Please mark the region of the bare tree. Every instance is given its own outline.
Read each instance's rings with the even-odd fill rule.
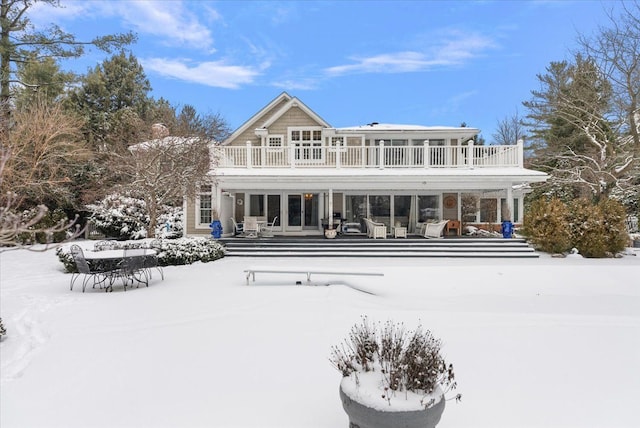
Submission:
[[[525,138],[525,127],[522,122],[522,118],[519,116],[519,112],[517,110],[511,117],[506,117],[498,122],[498,127],[496,131],[492,136],[495,144],[502,145],[513,145],[517,144],[517,141]]]
[[[6,133],[7,137],[1,144],[6,153],[3,175],[3,181],[0,187],[0,191],[3,195],[10,191],[20,195],[20,202],[45,203],[54,201],[58,202],[71,200],[70,189],[74,169],[90,158],[90,152],[83,143],[81,131],[82,122],[78,117],[63,110],[59,103],[52,103],[42,100],[14,113],[12,128]]]
[[[47,205],[37,202],[47,200],[53,195],[66,194],[72,168],[86,159],[89,153],[84,147],[80,138],[80,123],[78,119],[65,113],[58,104],[34,103],[27,109],[19,111],[14,116],[14,123],[10,130],[3,128],[0,143],[0,246],[4,249],[18,244],[18,236],[24,233],[40,233],[51,236],[55,233],[71,229],[74,221],[61,221],[52,226],[40,226],[41,222],[48,212]]]
[[[144,200],[150,220],[147,236],[152,236],[155,232],[159,206],[165,205],[175,205],[181,201],[183,197],[195,197],[196,183],[204,183],[212,166],[210,158],[209,141],[199,137],[166,136],[141,143],[130,147],[130,154],[114,155],[112,166],[126,183],[122,187],[134,196]]]
[[[621,134],[628,137],[628,143],[632,145],[636,160],[640,160],[640,2],[636,1],[622,3],[623,11],[618,17],[610,13],[607,27],[600,27],[598,32],[592,37],[581,35],[578,40],[583,50],[607,77],[612,86],[613,112],[616,116],[615,122],[620,124]]]
[[[52,226],[44,227],[38,225],[48,212],[48,208],[42,204],[30,210],[26,211],[20,209],[21,201],[21,197],[14,192],[9,191],[0,195],[0,253],[9,249],[13,249],[22,247],[19,243],[19,236],[26,233],[31,234],[39,233],[45,235],[49,238],[59,232],[70,231],[70,237],[78,236],[82,232],[76,224],[76,219],[70,220],[61,220]],[[3,188],[6,166],[11,156],[10,151],[5,147],[0,147],[0,188]]]

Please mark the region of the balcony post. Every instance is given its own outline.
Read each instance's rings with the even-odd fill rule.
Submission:
[[[295,146],[291,141],[289,144],[289,158],[290,168],[295,168],[295,161],[294,157],[295,153]]]
[[[518,167],[523,168],[524,166],[524,141],[520,138],[517,142],[517,157]]]
[[[379,165],[379,169],[384,169],[384,140],[380,140],[379,143],[378,161]]]
[[[468,141],[468,164],[470,169],[474,169],[474,157],[475,153],[474,148],[474,139],[473,141],[472,139]]]
[[[424,140],[423,145],[424,149],[423,158],[424,168],[428,168],[430,163],[430,149],[429,140],[427,139],[428,140]]]
[[[342,147],[343,141],[339,140],[338,139],[335,153],[336,159],[336,169],[340,169],[341,167],[341,159]]]
[[[246,141],[246,154],[247,164],[247,168],[251,169],[253,167],[252,156],[252,152],[251,141],[247,140],[249,141]]]

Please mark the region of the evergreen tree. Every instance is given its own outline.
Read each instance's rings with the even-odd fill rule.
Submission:
[[[25,64],[35,61],[41,61],[45,58],[73,58],[81,56],[84,52],[85,46],[90,45],[110,53],[112,49],[129,44],[135,40],[133,33],[109,35],[97,37],[90,41],[77,41],[74,35],[66,32],[56,25],[52,25],[44,29],[35,29],[29,19],[29,9],[36,3],[45,3],[55,7],[59,7],[59,0],[0,0],[0,119],[8,128],[11,111],[12,84],[35,89],[39,88],[38,83],[22,80],[16,74],[16,64]]]
[[[105,60],[87,73],[83,78],[81,86],[71,94],[69,101],[71,106],[77,108],[87,123],[85,132],[87,139],[98,152],[123,151],[129,144],[142,140],[137,133],[145,119],[150,107],[150,102],[148,95],[151,87],[142,67],[135,56],[122,51],[117,54]]]

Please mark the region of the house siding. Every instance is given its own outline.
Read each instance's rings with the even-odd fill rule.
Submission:
[[[263,124],[276,114],[289,100],[284,99],[278,103],[272,108],[263,115],[255,119],[252,125],[239,135],[232,140],[229,141],[229,145],[237,146],[238,145],[245,145],[247,141],[251,141],[252,145],[260,145],[260,139],[255,133],[255,128],[261,128]]]

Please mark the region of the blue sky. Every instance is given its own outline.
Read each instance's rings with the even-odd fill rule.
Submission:
[[[607,10],[621,7],[619,2],[587,1],[331,1],[327,2],[229,1],[76,1],[61,0],[62,9],[39,5],[32,10],[31,20],[38,28],[53,22],[83,41],[102,34],[129,31],[137,33],[139,41],[130,48],[142,64],[153,88],[152,96],[163,97],[178,106],[192,104],[200,113],[220,113],[234,130],[284,90],[296,96],[334,127],[362,125],[370,122],[454,126],[464,123],[482,129],[482,136],[490,143],[499,121],[518,112],[521,116],[527,112],[521,105],[539,85],[536,78],[551,62],[566,59],[575,47],[577,34],[591,35],[598,25],[608,25]],[[104,53],[92,49],[82,59],[65,63],[63,67],[84,73],[105,58]]]

